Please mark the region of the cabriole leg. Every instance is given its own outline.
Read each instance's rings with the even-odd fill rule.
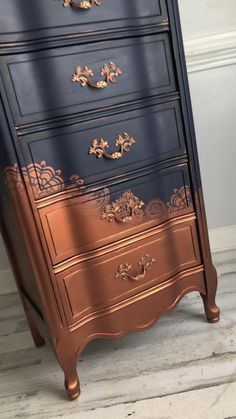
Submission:
[[[80,393],[80,385],[79,378],[77,372],[77,357],[72,348],[70,339],[65,337],[63,338],[59,342],[54,349],[58,360],[60,364],[65,376],[65,380],[64,382],[67,393],[70,400],[74,400],[79,397]]]
[[[66,371],[64,368],[65,378],[65,386],[68,396],[70,400],[74,400],[79,397],[80,393],[80,384],[79,379],[76,368],[76,362],[73,364],[75,365],[67,366]]]
[[[220,310],[216,304],[215,300],[217,287],[217,273],[214,267],[213,266],[207,282],[207,295],[201,294],[201,296],[203,300],[206,317],[208,322],[211,323],[215,323],[219,321],[220,319]]]

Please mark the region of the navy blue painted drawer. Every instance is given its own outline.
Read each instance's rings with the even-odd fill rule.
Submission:
[[[110,41],[44,51],[36,53],[3,57],[1,61],[1,71],[5,88],[12,111],[14,122],[18,125],[37,122],[57,117],[70,116],[79,113],[112,106],[133,100],[139,100],[148,96],[172,92],[176,90],[176,85],[173,62],[169,37],[169,33],[162,33],[156,35]],[[110,62],[122,71],[115,70]],[[103,88],[98,88],[96,84],[100,82]],[[87,81],[95,86],[88,86]],[[80,67],[81,72],[79,76],[78,66]],[[106,79],[107,87],[103,86]]]
[[[24,166],[28,168],[28,172],[33,185],[33,190],[36,198],[52,194],[74,185],[74,175],[79,176],[87,186],[93,183],[98,183],[112,177],[123,176],[129,172],[152,164],[161,162],[167,159],[179,157],[186,152],[180,105],[177,99],[163,104],[151,106],[117,115],[99,119],[58,130],[57,133],[40,134],[23,138],[20,143],[24,158]],[[47,178],[50,170],[51,177]]]
[[[68,7],[63,7],[64,0],[0,0],[0,43],[8,43],[30,41],[43,42],[47,38],[52,40],[56,37],[75,36],[86,34],[86,36],[92,35],[96,31],[104,32],[109,30],[113,32],[121,30],[128,27],[133,28],[140,26],[160,24],[167,22],[167,13],[165,0],[101,0],[101,6],[92,6],[90,10],[85,10],[68,5]],[[71,0],[75,4],[80,5],[81,0]]]
[[[69,258],[110,244],[171,220],[172,219],[192,212],[193,208],[188,168],[187,163],[155,171],[148,174],[131,179],[127,178],[124,182],[92,192],[85,189],[83,194],[71,198],[58,196],[58,200],[50,205],[42,201],[39,211],[42,225],[53,264],[59,263]]]

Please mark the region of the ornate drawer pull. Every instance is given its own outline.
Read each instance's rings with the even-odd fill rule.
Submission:
[[[79,65],[76,69],[75,72],[72,77],[72,81],[75,82],[79,82],[82,87],[86,87],[89,86],[94,88],[101,89],[108,87],[109,83],[115,83],[116,81],[116,77],[122,75],[122,71],[112,62],[108,62],[110,63],[105,63],[104,67],[101,70],[101,75],[105,77],[105,80],[103,80],[96,82],[91,81],[90,78],[93,77],[93,70],[86,66],[82,68]]]
[[[130,191],[127,191],[113,203],[109,204],[105,207],[101,217],[109,222],[116,221],[120,223],[126,224],[132,222],[136,220],[140,220],[144,215],[142,208],[145,204]]]
[[[102,2],[102,0],[86,0],[77,2],[73,0],[63,0],[63,3],[64,7],[72,6],[73,7],[79,9],[89,10],[90,9],[95,5],[97,6],[101,6]]]
[[[151,270],[151,267],[154,262],[155,264],[155,259],[149,255],[147,254],[139,260],[138,265],[142,270],[141,274],[139,274],[136,276],[132,276],[129,272],[133,270],[132,265],[131,265],[127,262],[123,264],[119,265],[119,266],[115,275],[115,278],[125,280],[129,279],[135,281],[139,281],[145,278],[146,272]]]
[[[99,141],[96,139],[93,140],[90,148],[89,149],[89,154],[93,154],[97,157],[100,158],[105,157],[111,159],[116,160],[120,158],[124,155],[124,153],[129,151],[132,144],[136,144],[134,138],[130,137],[128,133],[123,133],[123,135],[119,135],[119,136],[116,140],[115,145],[120,148],[120,150],[111,154],[107,153],[106,149],[109,148],[108,142],[102,138]]]

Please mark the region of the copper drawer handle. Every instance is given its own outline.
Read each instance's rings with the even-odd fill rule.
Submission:
[[[130,148],[135,142],[134,138],[130,137],[131,136],[127,133],[123,133],[123,135],[119,135],[115,143],[116,146],[119,147],[119,151],[110,154],[105,150],[109,148],[108,142],[102,138],[99,141],[96,139],[93,140],[90,148],[89,149],[89,154],[93,154],[98,158],[100,158],[105,157],[109,159],[116,160],[122,158],[124,154],[130,150]]]
[[[131,191],[127,191],[115,201],[113,203],[106,205],[103,211],[101,218],[106,220],[110,222],[115,221],[119,223],[125,224],[130,223],[135,221],[139,221],[143,218],[144,214],[142,209],[145,205],[144,202],[134,195]]]
[[[136,276],[133,276],[129,273],[133,270],[132,265],[131,265],[127,262],[123,264],[119,265],[119,266],[115,275],[115,278],[118,279],[125,280],[129,279],[133,281],[139,281],[145,278],[146,272],[150,271],[153,263],[155,263],[155,259],[149,255],[148,254],[140,258],[137,266],[141,267],[141,273]]]
[[[102,69],[101,70],[101,75],[104,76],[105,80],[97,81],[98,82],[94,82],[89,78],[93,77],[93,70],[91,69],[87,66],[83,67],[83,68],[79,66],[76,68],[75,72],[72,76],[72,81],[75,82],[79,82],[82,87],[86,87],[89,86],[98,89],[103,89],[107,87],[108,87],[109,83],[115,83],[116,81],[116,77],[122,75],[122,71],[112,62],[108,62],[110,63],[105,63]]]
[[[85,0],[77,2],[73,0],[63,0],[63,3],[64,7],[68,7],[69,6],[79,9],[89,10],[90,9],[95,5],[97,6],[101,6],[102,2],[102,0]]]

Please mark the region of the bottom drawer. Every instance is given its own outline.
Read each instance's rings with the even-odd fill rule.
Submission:
[[[122,249],[118,249],[114,251],[80,263],[56,275],[57,282],[68,324],[71,325],[99,310],[110,306],[129,297],[166,280],[186,269],[196,266],[201,263],[194,215],[182,217],[174,221],[171,221],[164,226],[150,230],[142,234],[141,239],[137,240],[137,236],[132,238],[131,243]]]

